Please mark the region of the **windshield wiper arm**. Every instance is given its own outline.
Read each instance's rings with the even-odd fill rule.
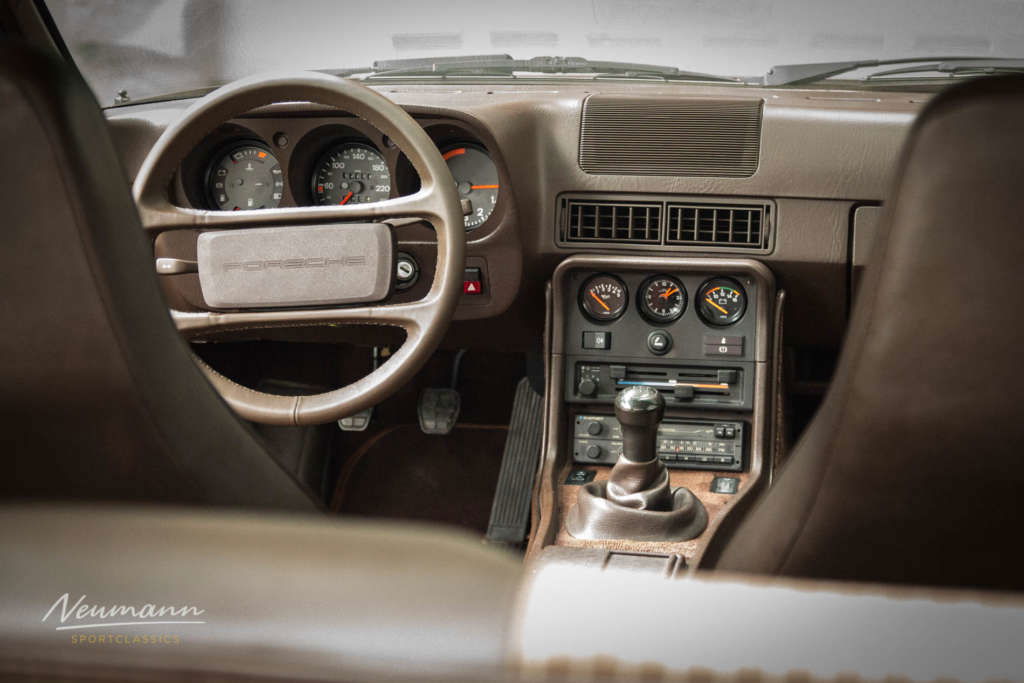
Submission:
[[[955,61],[934,62],[919,65],[879,71],[868,75],[865,80],[877,79],[896,75],[933,72],[953,75],[962,74],[990,74],[1004,72],[1024,71],[1024,59],[993,59],[962,59]]]
[[[809,83],[868,67],[904,64],[937,63],[949,66],[967,63],[983,63],[993,67],[997,64],[1016,64],[1023,60],[985,57],[941,56],[928,56],[893,59],[848,61],[842,62],[795,64],[773,66],[763,78],[764,86],[782,86]],[[916,68],[906,72],[910,73],[921,69]],[[925,71],[932,71],[935,69],[925,69]]]
[[[377,78],[411,76],[513,76],[516,72],[551,74],[594,74],[600,76],[644,77],[659,77],[665,79],[718,81],[725,82],[742,82],[741,79],[703,73],[680,70],[676,67],[613,61],[591,60],[579,57],[543,56],[522,60],[513,58],[508,54],[392,60],[383,60],[374,63],[373,67],[365,69],[350,69],[332,72],[344,76],[366,74],[368,78]]]

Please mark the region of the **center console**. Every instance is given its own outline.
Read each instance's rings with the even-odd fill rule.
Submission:
[[[748,259],[594,255],[569,257],[556,269],[549,295],[547,425],[540,495],[540,524],[528,551],[537,553],[545,545],[613,548],[617,550],[674,554],[691,563],[740,502],[767,481],[770,468],[770,397],[774,320],[778,310],[773,274],[760,262]],[[624,450],[622,429],[614,410],[617,395],[640,386],[664,406],[663,416],[650,433],[658,469],[666,470],[673,491],[688,490],[708,512],[707,528],[694,538],[666,539],[634,526],[614,526],[621,537],[597,539],[579,530],[596,526],[580,523],[581,503],[595,491],[615,490],[614,465],[631,457]]]

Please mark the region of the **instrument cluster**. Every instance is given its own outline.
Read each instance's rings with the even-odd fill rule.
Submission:
[[[343,124],[329,123],[301,131],[293,145],[285,133],[261,135],[254,130],[231,124],[212,137],[182,165],[182,185],[189,202],[199,208],[226,211],[314,205],[372,203],[417,192],[420,181],[410,162],[387,137],[375,132]],[[471,211],[464,218],[466,231],[471,231],[483,226],[491,217],[499,203],[501,179],[497,164],[486,146],[462,126],[448,124],[427,127],[451,173],[460,198],[469,202]]]

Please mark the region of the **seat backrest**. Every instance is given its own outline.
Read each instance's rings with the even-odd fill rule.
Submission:
[[[766,492],[731,539],[707,552],[705,567],[818,578],[997,588],[1024,588],[1019,530],[1024,524],[1024,361],[1024,321],[1019,300],[1024,284],[1024,75],[975,80],[944,91],[926,106],[909,136],[883,226],[852,316],[837,373],[825,401],[774,486]]]
[[[144,236],[121,164],[114,150],[104,118],[87,86],[72,67],[15,42],[0,43],[0,133],[6,142],[0,164],[0,314],[5,323],[0,339],[0,431],[4,461],[14,465],[0,479],[0,498],[136,500],[308,509],[315,507],[309,495],[274,461],[248,428],[235,417],[198,370],[169,317],[156,280],[152,250]]]

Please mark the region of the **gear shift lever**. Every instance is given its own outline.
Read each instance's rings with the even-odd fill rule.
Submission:
[[[621,426],[623,442],[623,457],[632,462],[645,462],[656,458],[656,447],[657,429],[664,414],[664,399],[656,389],[646,386],[635,386],[621,391],[616,397],[614,405],[616,417]]]
[[[614,405],[616,417],[620,424],[623,442],[622,454],[610,473],[606,492],[607,500],[622,506],[642,510],[668,510],[672,508],[673,495],[669,483],[668,471],[658,458],[656,448],[657,430],[664,413],[664,399],[656,389],[645,386],[634,386],[621,391],[616,397]]]
[[[607,481],[596,481],[584,486],[566,520],[567,529],[573,536],[586,539],[604,539],[627,538],[636,540],[673,541],[691,539],[702,533],[707,523],[707,513],[701,502],[686,488],[671,489],[668,471],[657,455],[657,430],[664,414],[665,404],[661,394],[653,387],[635,386],[621,391],[615,398],[615,415],[620,424],[623,443],[622,454],[610,472]]]

